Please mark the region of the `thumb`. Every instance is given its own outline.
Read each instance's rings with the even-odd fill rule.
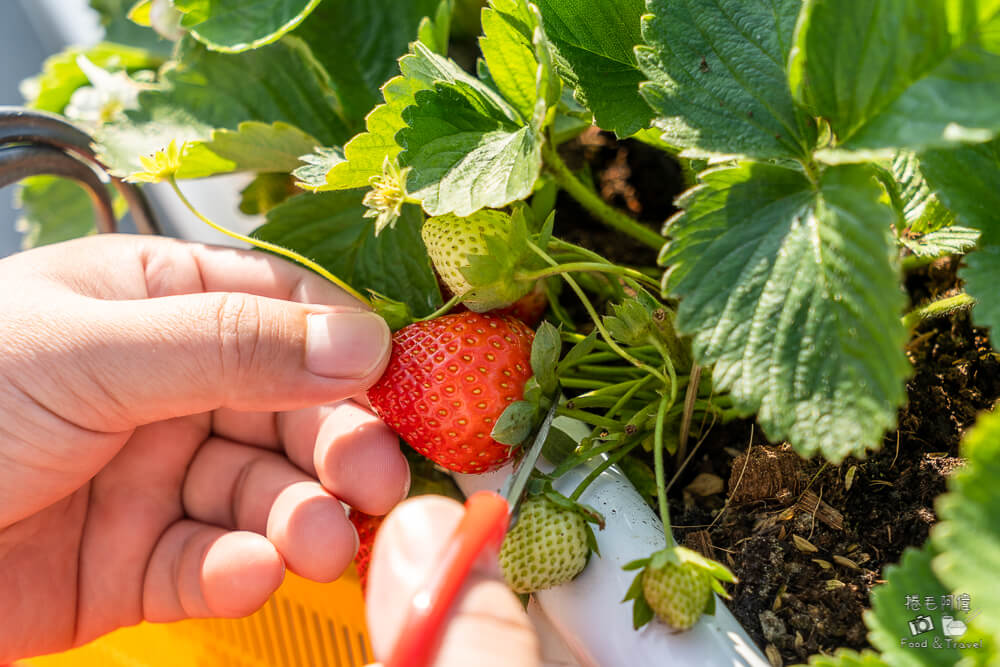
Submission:
[[[373,552],[366,605],[370,634],[376,657],[383,660],[389,656],[403,624],[409,601],[437,563],[445,542],[455,529],[465,510],[459,502],[439,496],[421,496],[402,503],[388,516],[380,528]],[[480,667],[535,667],[541,664],[538,638],[519,601],[500,578],[497,563],[480,564],[467,580],[446,620],[434,667],[464,667],[471,664]]]
[[[106,301],[88,304],[87,321],[95,322],[98,343],[82,345],[78,368],[101,381],[96,383],[108,398],[118,424],[101,423],[101,428],[127,428],[168,418],[209,411],[221,407],[239,410],[290,410],[343,399],[366,391],[380,376],[388,360],[391,333],[382,318],[359,307],[310,305],[241,293],[204,293],[125,301]]]

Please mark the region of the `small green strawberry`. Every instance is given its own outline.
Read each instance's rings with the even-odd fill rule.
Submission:
[[[673,629],[679,631],[687,630],[695,624],[705,610],[712,593],[707,575],[700,569],[692,565],[675,565],[668,562],[661,569],[646,568],[642,575],[642,588],[646,601],[659,618]]]
[[[547,494],[528,498],[523,501],[516,524],[505,538],[499,556],[501,569],[508,584],[515,593],[523,594],[558,586],[575,578],[585,568],[594,540],[584,514],[566,505],[569,501],[557,503]]]
[[[623,601],[634,600],[633,621],[636,630],[656,616],[676,632],[687,630],[695,625],[703,613],[714,614],[714,602],[713,591],[724,597],[730,597],[720,582],[734,583],[736,579],[725,566],[683,547],[672,547],[657,552],[648,558],[634,561],[624,566],[625,570],[639,570]]]
[[[497,210],[483,210],[465,218],[449,214],[427,219],[421,229],[421,235],[433,264],[443,282],[454,295],[464,295],[463,304],[475,312],[484,312],[509,306],[534,289],[535,280],[520,278],[518,274],[529,267],[533,260],[527,245],[527,232],[523,215],[512,216]]]

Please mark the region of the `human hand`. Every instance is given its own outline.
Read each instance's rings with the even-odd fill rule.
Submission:
[[[418,496],[402,503],[386,517],[378,532],[369,573],[366,606],[370,637],[376,657],[384,660],[390,655],[404,621],[410,599],[438,562],[443,545],[456,528],[465,511],[461,503],[439,496]],[[543,664],[538,636],[520,602],[503,581],[496,559],[480,562],[466,581],[447,619],[434,667],[464,667],[471,664],[480,667],[535,667]]]
[[[202,246],[159,238],[110,236],[94,237],[25,252],[0,262],[0,440],[0,662],[69,648],[140,620],[171,621],[189,617],[239,617],[258,609],[281,582],[285,567],[312,580],[332,581],[350,564],[358,540],[339,500],[372,514],[383,514],[405,495],[410,475],[394,434],[366,409],[347,400],[373,385],[387,362],[391,334],[382,320],[318,276],[270,255]]]

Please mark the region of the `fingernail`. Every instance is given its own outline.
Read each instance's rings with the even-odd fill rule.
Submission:
[[[307,317],[306,350],[306,367],[310,372],[324,377],[339,378],[363,378],[375,371],[388,354],[391,334],[387,325],[380,316],[366,312],[336,312],[325,314],[312,314]]]

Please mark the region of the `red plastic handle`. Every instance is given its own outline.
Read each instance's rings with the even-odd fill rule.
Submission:
[[[435,655],[444,620],[458,593],[479,556],[488,547],[498,552],[509,523],[509,507],[505,498],[494,492],[480,491],[469,497],[465,504],[466,512],[449,540],[441,557],[439,568],[431,574],[412,599],[405,623],[390,658],[384,663],[385,667],[427,667]]]

